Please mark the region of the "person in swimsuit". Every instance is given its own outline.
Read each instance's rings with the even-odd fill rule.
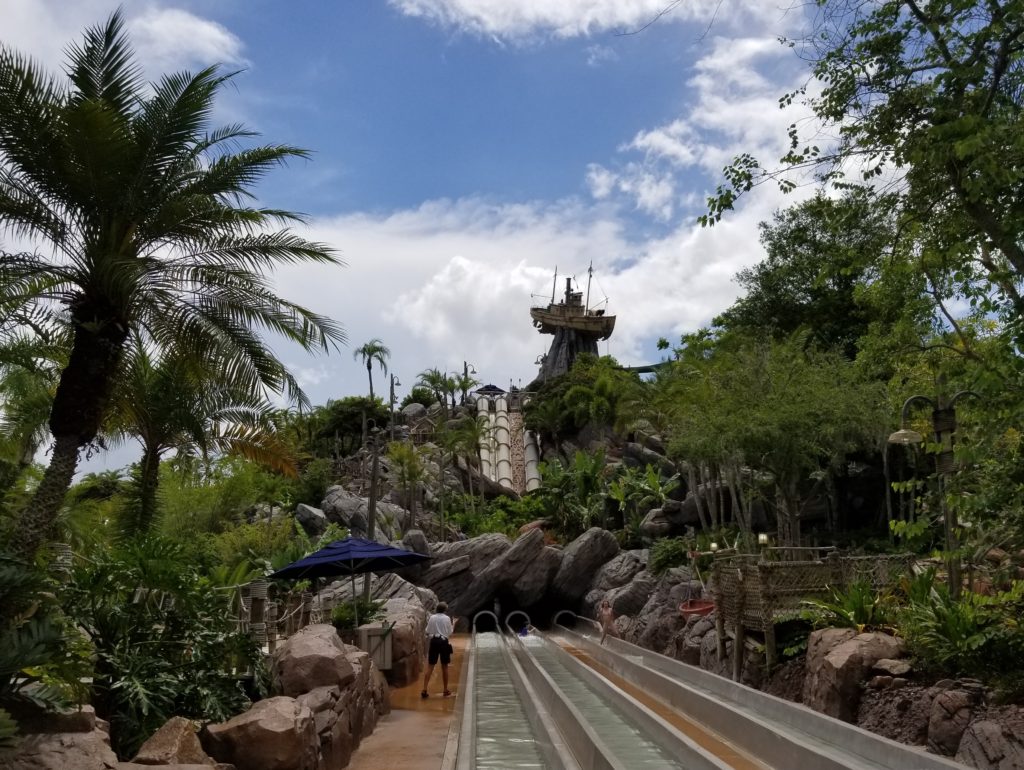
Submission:
[[[615,615],[608,600],[603,600],[600,605],[597,615],[597,619],[602,631],[600,642],[602,645],[607,635],[617,638],[621,638],[615,626]]]

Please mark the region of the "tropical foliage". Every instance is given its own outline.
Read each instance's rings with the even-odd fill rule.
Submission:
[[[200,360],[256,393],[265,389],[301,398],[298,385],[259,334],[267,329],[309,350],[326,349],[345,338],[337,324],[274,294],[266,273],[277,264],[296,261],[337,262],[328,246],[304,240],[286,228],[300,217],[285,210],[250,206],[243,203],[260,177],[290,159],[305,157],[305,151],[284,144],[237,149],[252,133],[237,125],[212,130],[209,123],[215,98],[231,79],[213,66],[199,72],[166,75],[151,86],[143,81],[118,12],[105,23],[87,30],[81,43],[68,47],[67,81],[53,78],[28,59],[5,46],[0,49],[0,227],[47,248],[30,253],[0,253],[0,303],[6,314],[42,318],[37,325],[65,327],[71,345],[58,379],[48,422],[54,441],[50,464],[16,530],[14,548],[30,555],[52,531],[81,450],[95,441],[107,416],[130,338]]]

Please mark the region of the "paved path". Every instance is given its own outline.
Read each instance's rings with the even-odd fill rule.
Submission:
[[[443,698],[440,666],[436,666],[430,685],[430,697],[424,700],[420,696],[422,679],[405,687],[391,690],[391,713],[381,719],[372,735],[362,741],[352,758],[347,770],[440,770],[457,697]],[[451,690],[457,694],[460,686],[459,678],[463,661],[463,653],[468,642],[468,636],[456,636],[452,640],[456,653],[449,669]]]

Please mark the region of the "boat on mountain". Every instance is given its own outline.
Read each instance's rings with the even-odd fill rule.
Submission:
[[[555,334],[561,329],[570,329],[595,341],[608,339],[614,331],[616,316],[606,314],[605,308],[589,308],[590,288],[593,272],[592,265],[588,270],[586,302],[582,291],[572,291],[572,277],[566,277],[566,286],[564,295],[557,303],[555,299],[555,288],[557,284],[557,271],[553,287],[551,302],[544,306],[535,306],[531,308],[530,313],[534,326],[543,334]]]

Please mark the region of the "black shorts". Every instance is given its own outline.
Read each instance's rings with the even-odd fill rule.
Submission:
[[[437,663],[439,658],[442,665],[449,665],[453,649],[447,638],[434,636],[430,638],[428,650],[428,664],[433,665]]]

